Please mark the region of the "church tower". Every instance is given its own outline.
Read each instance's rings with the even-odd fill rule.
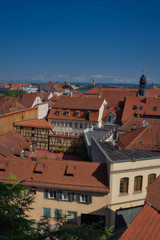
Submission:
[[[144,76],[144,72],[140,79],[139,84],[139,96],[145,96],[146,90],[146,86],[147,80],[145,74]]]

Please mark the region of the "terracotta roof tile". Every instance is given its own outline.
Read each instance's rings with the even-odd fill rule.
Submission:
[[[160,174],[159,177],[151,184],[147,187],[147,193],[146,200],[150,205],[151,203],[151,206],[159,212],[160,212]]]
[[[156,210],[149,206],[150,205],[145,204],[145,205],[138,215],[137,216],[124,233],[121,237],[120,239],[123,240],[152,240],[150,239],[159,240],[160,238],[160,215]]]
[[[38,120],[40,119],[37,119],[33,120],[28,120],[20,122],[14,123],[14,126],[29,127],[39,128],[48,129],[53,129],[53,126],[50,124],[44,119]]]
[[[50,160],[44,160],[40,159],[36,162],[29,159],[14,159],[0,159],[0,163],[7,163],[7,168],[5,172],[0,172],[0,181],[8,182],[8,175],[11,171],[13,175],[15,175],[17,180],[25,180],[23,184],[34,186],[42,186],[50,188],[63,189],[83,191],[98,192],[109,193],[107,178],[107,168],[106,164],[100,163],[96,163],[76,161],[70,161],[66,160],[62,161]],[[75,169],[73,176],[66,176],[65,172],[67,165],[71,169]],[[37,172],[41,172],[41,174],[37,174],[35,170],[35,166],[37,168]]]
[[[21,99],[20,102],[25,108],[31,108],[37,96],[37,93],[25,93]]]
[[[2,135],[0,135],[0,154],[4,156],[5,157],[15,158],[14,154],[15,150],[16,152],[18,151],[19,153],[19,149],[23,150],[25,149],[29,149],[29,148],[31,144],[26,141],[25,137],[24,137],[15,131],[13,131]],[[13,149],[13,153],[12,151]]]
[[[20,99],[20,98],[13,97],[7,96],[3,96],[0,100],[0,112],[4,114],[5,114],[19,110],[24,109],[24,106],[23,105],[19,103]]]
[[[54,108],[68,109],[85,110],[99,110],[104,100],[105,99],[99,99],[91,98],[93,99],[87,98],[76,98],[76,99],[72,97],[65,96],[61,96],[56,103],[55,102]]]

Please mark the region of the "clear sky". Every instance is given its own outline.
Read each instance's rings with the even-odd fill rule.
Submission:
[[[28,81],[33,82],[40,81],[78,81],[91,82],[94,77],[97,82],[115,82],[138,83],[140,77],[143,69],[146,69],[146,75],[149,82],[160,82],[160,1],[152,0],[65,0],[0,0],[0,80],[11,79],[16,82]]]

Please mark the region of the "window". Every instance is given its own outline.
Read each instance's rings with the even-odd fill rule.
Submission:
[[[56,126],[56,121],[54,121],[54,126]]]
[[[153,111],[157,111],[157,107],[153,107]]]
[[[143,141],[141,141],[138,143],[142,145],[143,143]]]
[[[135,110],[137,108],[136,105],[133,105],[132,109]]]
[[[51,217],[51,208],[43,208],[43,216],[46,217]]]
[[[120,181],[120,193],[128,193],[128,190],[129,178],[121,178]]]
[[[111,122],[112,119],[111,116],[108,116],[107,118],[108,122]]]
[[[80,112],[76,112],[76,117],[79,118],[80,116]]]
[[[68,220],[73,222],[76,223],[77,221],[77,212],[70,211],[66,211],[67,218]]]
[[[72,122],[69,122],[69,127],[73,128],[72,127]]]
[[[66,116],[69,117],[70,116],[70,112],[68,111],[66,111]]]
[[[79,136],[79,134],[77,133],[75,133],[75,136]]]
[[[57,126],[60,126],[60,122],[57,122]]]
[[[68,136],[68,132],[64,132],[66,133],[64,134]]]
[[[80,129],[83,129],[83,123],[80,123]]]
[[[90,112],[86,112],[85,118],[87,118],[85,119],[89,121],[90,119]]]
[[[61,143],[61,140],[59,139],[57,139],[57,143]]]
[[[36,187],[31,187],[30,191],[32,195],[36,195]]]
[[[61,114],[61,111],[57,111],[56,114],[58,116],[62,115]]]
[[[61,126],[64,126],[64,122],[61,122]]]
[[[57,195],[57,191],[51,190],[45,190],[44,193],[44,198],[46,199],[50,198],[51,199],[56,199]]]
[[[149,175],[148,176],[148,187],[156,178],[156,174],[151,174]]]
[[[75,126],[75,128],[78,128],[78,123],[76,121]]]
[[[143,177],[141,176],[136,176],[134,182],[134,191],[142,191],[142,183]]]
[[[86,203],[91,204],[92,202],[92,195],[86,194],[77,194],[77,202],[84,203]]]
[[[62,210],[60,209],[54,209],[54,217],[58,219],[62,218]]]
[[[65,126],[67,127],[68,126],[68,122],[65,122]]]
[[[72,136],[72,132],[69,132],[69,136]]]
[[[143,106],[139,106],[139,110],[143,110]]]
[[[88,123],[85,123],[85,128],[88,128]]]
[[[71,192],[68,192],[64,191],[62,195],[62,200],[70,201],[71,194],[69,193]]]

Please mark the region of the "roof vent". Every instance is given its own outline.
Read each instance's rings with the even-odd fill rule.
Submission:
[[[34,170],[34,173],[38,174],[42,174],[43,172],[44,166],[45,165],[41,163],[37,163]]]
[[[6,168],[6,164],[2,162],[0,164],[0,172],[5,172]]]
[[[76,167],[71,165],[67,165],[65,171],[64,175],[66,176],[73,177],[76,169]]]

